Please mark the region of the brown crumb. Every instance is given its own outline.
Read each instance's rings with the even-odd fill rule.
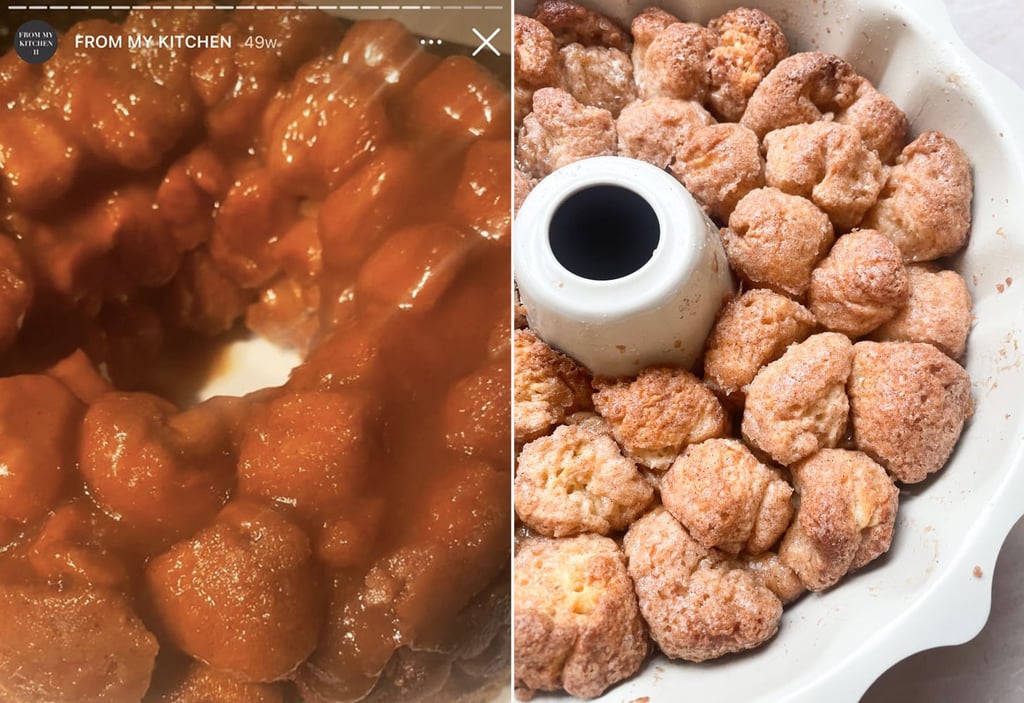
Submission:
[[[983,577],[983,571],[979,565],[975,565],[973,569],[972,573],[974,577],[979,579]]]

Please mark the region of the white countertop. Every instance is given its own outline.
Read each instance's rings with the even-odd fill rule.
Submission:
[[[1019,703],[1024,700],[1024,520],[1011,532],[1001,551],[994,573],[983,575],[993,581],[992,609],[987,625],[975,639],[961,646],[935,649],[915,655],[894,666],[873,685],[860,703]],[[978,55],[1024,87],[1024,0],[944,0],[949,10],[953,24],[962,38]]]

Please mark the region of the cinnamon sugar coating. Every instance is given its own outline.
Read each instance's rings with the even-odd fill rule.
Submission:
[[[887,551],[891,542],[897,509],[898,490],[883,468],[862,452],[837,449],[824,449],[790,468],[795,488],[801,499],[793,524],[787,532],[779,549],[779,559],[795,571],[805,586],[812,591],[823,590],[835,584],[848,572],[858,569]]]
[[[660,97],[635,102],[623,109],[615,123],[618,141],[618,155],[642,160],[662,168],[669,167],[681,146],[690,140],[699,128],[714,123],[714,119],[697,101]]]
[[[856,127],[866,145],[875,151],[884,164],[892,163],[905,146],[908,121],[904,112],[890,99],[878,91],[867,79],[861,78],[856,93],[855,101],[836,115],[836,122]]]
[[[958,441],[965,422],[972,413],[969,376],[961,366],[930,344],[891,342],[861,342],[854,346],[853,364],[848,387],[853,435],[856,446],[886,468],[896,480],[906,483],[918,483],[944,466]]]
[[[600,13],[568,0],[539,0],[536,5],[533,16],[549,28],[562,46],[573,43],[579,43],[585,46],[602,46],[614,48],[629,52],[632,47],[632,42],[628,32],[614,20]]]
[[[622,554],[613,540],[594,534],[562,539],[532,537],[524,540],[515,558],[514,567],[515,653],[514,658],[516,697],[528,701],[536,691],[563,689],[571,695],[586,698],[597,697],[609,686],[631,675],[639,669],[648,651],[648,640]]]
[[[565,45],[559,52],[561,87],[582,104],[606,109],[616,118],[623,108],[633,102],[637,96],[632,64],[629,54],[617,48],[598,46],[586,47],[577,43]]]
[[[542,88],[533,95],[533,111],[524,118],[516,149],[516,163],[530,178],[542,178],[558,168],[588,157],[614,154],[616,143],[614,120],[609,110],[582,105],[568,93],[557,88]]]
[[[972,320],[972,300],[965,281],[957,272],[950,270],[941,270],[930,264],[913,264],[906,267],[909,290],[909,296],[905,305],[890,319],[874,331],[870,337],[876,341],[922,342],[932,344],[952,358],[960,359],[964,353]]]
[[[672,172],[686,187],[711,217],[720,222],[727,222],[738,202],[750,192],[765,185],[765,166],[757,137],[753,132],[739,124],[713,124],[695,130],[689,138],[684,140],[671,167]]]
[[[526,329],[516,329],[514,333],[514,432],[516,444],[527,442],[550,432],[554,426],[563,422],[567,415],[590,406],[590,393],[589,378],[584,369],[569,358],[551,348],[531,331]]]
[[[514,17],[514,46],[515,124],[520,125],[523,119],[532,109],[533,92],[542,87],[557,85],[559,78],[559,64],[558,45],[552,32],[542,23],[532,18],[517,14]]]
[[[709,52],[708,69],[711,89],[708,101],[712,111],[726,121],[736,122],[742,117],[750,97],[762,80],[789,52],[788,42],[780,27],[772,18],[759,9],[741,7],[729,11],[709,22],[708,27],[718,35],[717,45]]]
[[[827,332],[811,336],[803,342],[793,345],[776,361],[763,368],[748,387],[741,429],[744,439],[779,463],[788,466],[823,448],[836,447],[846,430],[849,403],[845,388],[851,369],[853,350],[850,340],[843,334]]]
[[[638,65],[634,63],[634,73],[640,98],[666,97],[697,100],[702,103],[707,98],[709,87],[707,60],[710,50],[715,46],[717,37],[714,32],[696,23],[677,22],[667,26],[652,39],[643,52],[643,61]]]
[[[770,590],[786,605],[794,601],[804,593],[806,589],[796,572],[781,561],[777,553],[769,551],[756,555],[741,554],[734,562],[739,567],[745,569],[754,577],[756,581]]]

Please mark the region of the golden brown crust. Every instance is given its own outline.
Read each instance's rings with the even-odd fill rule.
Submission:
[[[682,144],[686,142],[697,129],[715,122],[710,114],[697,102],[664,97],[634,102],[623,109],[616,122],[619,155],[642,160],[662,168],[668,167]]]
[[[896,341],[930,343],[954,359],[961,359],[965,350],[972,319],[972,301],[965,280],[953,270],[940,270],[928,264],[914,264],[906,267],[910,295],[905,305],[888,321],[875,330],[871,336],[874,341]]]
[[[827,216],[812,203],[804,198],[786,194],[775,188],[760,188],[752,191],[739,201],[729,218],[729,226],[721,230],[722,239],[730,264],[734,271],[753,287],[766,287],[792,297],[800,297],[810,284],[812,270],[833,244],[834,238],[833,228]]]
[[[875,204],[882,187],[882,166],[877,154],[866,146],[855,128],[833,122],[822,121],[809,124],[794,125],[770,132],[764,139],[766,154],[765,181],[770,186],[778,188],[784,192],[810,199],[829,216],[836,230],[848,230],[857,225],[871,206]]]
[[[865,335],[893,316],[907,301],[910,290],[906,271],[899,248],[885,237],[874,230],[857,230],[839,238],[827,257],[812,271],[812,281],[807,293],[808,306],[819,322],[829,330],[843,333],[852,338]]]
[[[855,127],[860,133],[865,143],[876,152],[883,163],[888,164],[893,162],[905,146],[908,121],[904,112],[890,99],[875,89],[868,79],[861,78],[854,102],[835,117],[837,122]]]
[[[636,86],[634,82],[632,62],[628,54],[616,48],[598,46],[586,47],[577,43],[565,45],[559,52],[561,87],[582,104],[605,109],[616,118],[623,108],[636,99]]]
[[[804,341],[814,329],[816,322],[810,311],[795,301],[766,289],[752,289],[732,300],[723,308],[706,342],[704,360],[704,382],[715,391],[730,401],[742,403],[745,389],[762,367],[778,358],[791,344]]]
[[[582,105],[565,91],[555,88],[542,88],[533,94],[533,111],[524,118],[516,149],[516,163],[530,178],[542,178],[556,169],[584,158],[614,154],[616,143],[614,120],[609,110]]]
[[[716,40],[715,33],[698,24],[677,22],[670,25],[656,35],[643,52],[642,63],[633,65],[638,92],[641,98],[667,97],[705,102],[709,90],[707,66],[707,57]]]
[[[794,601],[807,590],[794,570],[783,563],[776,552],[766,552],[755,556],[741,554],[735,563],[740,567],[745,569],[761,584],[770,590],[786,605]]]
[[[711,439],[699,444],[689,445],[661,479],[661,495],[664,505],[701,545],[707,549],[716,548],[733,555],[745,550],[750,554],[763,553],[775,544],[789,525],[793,512],[790,500],[793,490],[777,471],[761,463],[740,441],[732,439]]]
[[[558,45],[553,34],[544,24],[532,18],[517,14],[514,17],[514,81],[515,125],[521,125],[524,118],[532,109],[533,92],[542,87],[556,85],[559,81],[559,62]]]
[[[594,423],[585,422],[557,427],[553,434],[528,443],[519,455],[515,480],[515,510],[524,523],[539,533],[551,537],[561,537],[588,532],[605,535],[623,530],[646,510],[654,498],[653,489],[640,475],[634,462],[623,455],[611,435]]]
[[[622,554],[613,540],[595,535],[583,535],[566,539],[526,538],[515,557],[514,574],[515,652],[514,659],[516,696],[527,701],[535,691],[564,689],[572,695],[587,698],[597,697],[609,686],[635,673],[648,653],[648,641]]]
[[[740,121],[762,138],[770,131],[797,124],[814,122],[830,116],[850,106],[856,98],[861,79],[849,63],[836,56],[819,52],[801,52],[782,59],[761,82],[749,99],[746,109]]]
[[[516,329],[514,333],[514,435],[517,444],[528,442],[546,434],[556,425],[562,423],[568,414],[590,406],[590,380],[585,370],[568,357],[554,350],[528,329]]]
[[[884,466],[896,480],[906,483],[919,482],[944,466],[961,434],[964,423],[972,412],[969,375],[961,366],[930,344],[890,342],[860,342],[855,347],[849,390],[853,436],[856,446]]]
[[[657,7],[652,6],[644,9],[632,20],[630,29],[634,42],[631,56],[633,61],[635,73],[644,69],[647,50],[653,40],[667,27],[678,22],[678,18]]]
[[[514,214],[518,214],[518,212],[526,198],[536,183],[523,173],[519,168],[514,168],[514,195],[513,200]]]
[[[777,632],[782,610],[779,598],[744,569],[735,567],[717,551],[704,549],[666,509],[658,508],[632,524],[623,541],[629,572],[634,582],[641,611],[650,628],[652,637],[667,657],[699,662],[755,647],[770,639]]]
[[[549,28],[562,46],[575,42],[587,46],[605,46],[630,51],[632,43],[629,33],[614,20],[598,12],[589,9],[569,0],[539,0],[536,5],[533,16]]]
[[[748,100],[762,80],[777,64],[789,54],[788,42],[782,30],[775,21],[761,10],[741,7],[729,11],[711,21],[708,25],[718,36],[718,43],[710,52],[708,67],[711,89],[709,100],[711,110],[723,120],[734,122],[740,120],[746,108]]]
[[[849,406],[845,386],[850,373],[853,354],[852,345],[845,335],[827,332],[811,336],[803,342],[791,346],[781,358],[763,368],[749,385],[741,428],[743,436],[747,441],[783,465],[790,465],[823,448],[836,446],[845,433]]]
[[[740,200],[750,192],[765,185],[764,162],[757,137],[753,132],[739,124],[715,124],[697,129],[682,144],[671,167],[672,172],[686,187],[711,217],[720,222],[726,222]]]
[[[665,471],[687,445],[726,435],[729,428],[728,417],[714,394],[692,374],[682,369],[650,368],[644,370],[635,379],[595,379],[594,408],[611,423],[613,435],[629,456],[642,465],[655,470]]]
[[[863,226],[877,229],[898,244],[906,262],[929,261],[956,253],[964,246],[969,235],[971,220],[972,181],[970,164],[965,154],[955,141],[938,132],[925,132],[907,146],[891,169],[877,203],[864,217]]]
[[[805,586],[812,591],[822,590],[835,584],[847,573],[863,566],[888,550],[892,537],[898,502],[898,490],[883,468],[862,452],[835,449],[824,449],[791,467],[794,485],[801,498],[797,514],[779,549],[779,559],[795,571]]]

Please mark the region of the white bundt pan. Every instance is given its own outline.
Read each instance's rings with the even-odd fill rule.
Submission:
[[[633,678],[613,688],[598,700],[615,703],[649,699],[650,703],[691,700],[707,703],[854,703],[887,668],[915,652],[968,641],[980,631],[989,617],[993,567],[1008,532],[1024,511],[1024,261],[1024,91],[975,56],[957,37],[941,0],[749,0],[663,0],[657,4],[681,18],[703,23],[742,3],[763,9],[783,26],[793,51],[818,50],[843,56],[907,112],[913,135],[936,129],[956,138],[970,158],[974,177],[973,227],[969,245],[955,264],[970,286],[976,321],[970,337],[965,364],[972,378],[975,411],[948,465],[929,481],[903,489],[891,552],[827,592],[807,595],[785,611],[778,636],[757,651],[699,665],[654,658]],[[588,5],[626,23],[649,3],[644,0],[585,0]],[[529,15],[533,2],[520,2],[515,10]],[[535,701],[564,701],[564,697],[539,695]]]

